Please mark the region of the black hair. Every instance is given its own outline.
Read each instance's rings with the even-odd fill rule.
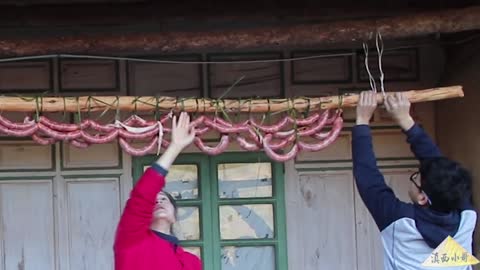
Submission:
[[[174,197],[169,193],[165,191],[162,191],[162,192],[168,199],[174,208],[174,215],[177,219],[178,209],[177,203]],[[173,228],[173,223],[170,228],[170,234],[174,236],[175,236],[175,234]]]
[[[169,200],[171,204],[172,204],[174,208],[174,213],[176,218],[178,209],[177,203],[174,197],[169,193],[165,191],[162,191],[162,193],[166,195],[166,196]]]
[[[437,157],[421,160],[420,163],[421,187],[431,201],[430,207],[434,210],[445,212],[450,212],[460,208],[465,199],[470,199],[471,193],[471,176],[469,172],[458,163],[447,158],[443,157]]]

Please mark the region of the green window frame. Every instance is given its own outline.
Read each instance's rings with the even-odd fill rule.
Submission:
[[[222,248],[227,246],[242,247],[259,247],[268,246],[273,247],[275,256],[275,270],[288,270],[286,235],[284,173],[284,164],[272,161],[262,152],[231,152],[215,156],[210,156],[198,153],[182,154],[176,159],[174,165],[180,165],[195,164],[198,169],[198,197],[194,199],[184,199],[176,201],[179,207],[199,207],[200,239],[181,241],[181,245],[186,248],[193,247],[199,247],[201,251],[204,269],[215,270],[221,270]],[[272,197],[238,198],[220,198],[219,194],[218,173],[217,168],[219,164],[228,163],[258,163],[256,162],[270,163],[272,176]],[[220,207],[228,205],[259,205],[257,204],[272,205],[273,211],[274,234],[272,238],[238,239],[228,240],[221,239],[220,224]],[[154,156],[146,156],[133,158],[133,171],[134,185],[142,174],[146,166],[150,166],[158,157]]]

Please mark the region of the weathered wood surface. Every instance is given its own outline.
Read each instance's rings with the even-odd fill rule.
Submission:
[[[53,36],[39,35],[35,37],[25,38],[13,37],[0,39],[0,55],[18,56],[59,53],[82,53],[99,54],[103,53],[114,54],[120,53],[143,52],[168,53],[181,51],[239,49],[267,48],[284,49],[294,47],[311,47],[342,42],[356,42],[371,39],[373,33],[380,31],[385,39],[389,39],[409,37],[440,33],[449,33],[480,29],[480,6],[474,6],[460,9],[452,9],[396,16],[378,19],[368,19],[341,21],[307,24],[284,25],[276,26],[208,31],[161,31],[111,34],[75,33],[75,35],[67,34]]]
[[[279,99],[254,99],[250,100],[228,99],[217,100],[201,98],[179,99],[172,97],[158,97],[150,96],[144,97],[124,96],[120,97],[108,96],[57,97],[0,97],[0,111],[33,112],[39,111],[48,112],[54,112],[103,111],[107,109],[126,111],[153,111],[157,109],[167,111],[173,110],[177,111],[181,110],[189,112],[206,112],[210,113],[223,111],[230,112],[252,112],[257,113],[287,111],[293,109],[301,112],[309,110],[328,109],[343,107],[355,107],[359,99],[359,94],[311,98]],[[463,97],[463,91],[461,86],[450,86],[420,90],[406,91],[407,96],[412,103],[440,100],[459,97]],[[378,92],[377,99],[378,103],[383,103],[383,95]]]

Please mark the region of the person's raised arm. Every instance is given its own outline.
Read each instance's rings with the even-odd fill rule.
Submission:
[[[373,114],[377,106],[376,93],[369,91],[360,93],[360,99],[357,108],[357,114],[356,125],[352,130],[352,147],[353,169],[355,180],[360,196],[377,224],[381,231],[392,222],[400,215],[404,204],[397,199],[393,191],[385,182],[384,177],[378,168],[373,146],[371,130],[369,124]]]
[[[187,113],[182,112],[177,120],[176,116],[173,117],[172,126],[172,138],[169,146],[158,160],[150,168],[146,170],[137,183],[131,193],[126,205],[117,229],[115,244],[115,249],[118,250],[129,246],[143,239],[149,233],[150,227],[153,217],[153,212],[157,195],[165,187],[165,177],[170,167],[176,158],[185,147],[192,143],[195,136],[195,132],[194,128],[190,126],[190,120]]]
[[[407,135],[407,141],[410,145],[412,151],[419,160],[427,158],[441,157],[442,155],[439,149],[433,141],[423,129],[417,124],[414,121],[410,114],[410,110],[411,104],[404,92],[398,92],[393,95],[388,95],[385,102],[385,107],[392,117]]]
[[[191,144],[195,136],[195,132],[194,127],[190,127],[190,119],[188,113],[182,112],[176,125],[172,125],[172,130],[171,143],[170,145],[161,157],[157,160],[155,164],[161,167],[167,171],[173,163],[176,158],[182,150],[186,147]],[[174,115],[173,122],[174,124],[176,119]]]

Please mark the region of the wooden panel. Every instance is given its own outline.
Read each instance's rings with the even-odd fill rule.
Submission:
[[[0,270],[19,269],[31,270],[36,269],[55,269],[54,254],[54,224],[52,184],[49,180],[36,182],[25,180],[18,181],[0,182],[0,237],[1,241],[0,256]]]
[[[21,170],[30,169],[34,170],[43,169],[53,169],[54,164],[53,163],[52,153],[53,149],[51,146],[44,146],[36,144],[31,141],[0,141],[0,171],[9,170]]]
[[[28,91],[43,91],[52,89],[51,80],[51,63],[48,61],[30,61],[28,62],[4,63],[0,64],[0,91],[10,92],[11,91],[19,92]]]
[[[385,180],[388,185],[394,190],[397,197],[401,200],[405,202],[411,202],[408,192],[411,182],[409,181],[411,174],[417,170],[412,168],[410,169],[400,169],[389,171],[384,172]]]
[[[119,147],[117,143],[116,143],[91,145],[91,146],[85,149],[81,149],[65,143],[62,146],[62,161],[63,167],[67,169],[82,168],[105,168],[120,167],[120,158]]]
[[[480,114],[480,93],[478,90],[478,78],[480,78],[480,55],[477,50],[480,46],[480,40],[475,40],[475,42],[469,42],[458,48],[455,52],[454,57],[449,58],[453,64],[448,66],[444,77],[441,82],[446,85],[454,85],[459,84],[463,85],[465,93],[465,98],[448,100],[436,102],[436,127],[439,144],[443,153],[449,157],[459,162],[472,173],[472,194],[475,209],[480,209],[480,127],[478,124],[478,117]],[[480,259],[480,222],[477,222],[474,239],[474,244],[475,248],[474,255]],[[480,266],[476,266],[478,270]]]
[[[385,81],[416,81],[419,77],[418,54],[417,49],[401,49],[403,50],[386,51],[383,53],[382,60],[382,67],[385,77]],[[358,80],[364,82],[368,82],[369,78],[365,66],[364,54],[363,51],[358,53],[357,70],[358,68]],[[372,74],[377,81],[380,76],[378,65],[378,58],[376,52],[374,54],[374,48],[370,49],[368,62],[369,68]],[[378,85],[376,89],[380,89]]]
[[[319,160],[317,161],[347,160],[351,159],[351,138],[350,133],[341,133],[341,134],[334,143],[329,146],[321,151],[317,152],[301,152],[297,157],[298,162],[305,161],[310,161]]]
[[[282,72],[282,63],[252,63],[212,64],[208,66],[209,75],[209,93],[210,97],[218,98],[238,80],[244,77],[238,84],[236,84],[228,94],[224,96],[225,98],[248,97],[280,97],[284,95],[283,91]],[[213,55],[209,57],[209,61],[241,61],[269,59],[280,59],[280,54],[263,54],[259,55],[253,54],[244,54],[242,55]]]
[[[118,222],[120,214],[120,208],[119,185],[118,179],[71,179],[67,181],[67,203],[68,207],[67,211],[68,215],[69,255],[70,270],[85,269],[113,269],[113,251],[112,247],[114,240],[115,226]]]
[[[365,206],[358,193],[357,189],[355,189],[355,206],[357,233],[358,270],[379,270],[384,269],[383,262],[383,248],[379,230],[370,214]],[[408,180],[411,174],[415,171],[411,169],[403,169],[384,172],[386,182],[394,191],[401,201],[410,202],[408,195],[408,190],[410,183]]]
[[[406,141],[406,135],[399,130],[372,130],[374,149],[377,158],[414,158],[409,145]],[[326,161],[351,160],[351,132],[342,132],[341,134],[333,144],[319,152],[301,152],[297,159],[300,163],[303,161]]]
[[[29,116],[30,118],[30,114],[26,113],[14,112],[2,112],[2,116],[13,122],[22,123],[23,123],[26,116]],[[1,136],[7,136],[5,135],[0,135]]]
[[[379,230],[359,195],[357,190],[355,187],[355,200],[356,226],[357,236],[356,240],[357,246],[358,270],[380,270],[384,269],[383,258],[383,248]]]
[[[355,225],[353,203],[353,179],[351,171],[306,174],[296,177],[287,172],[287,220],[290,268],[295,269],[313,270],[324,269],[356,269]]]
[[[112,90],[116,90],[118,87],[118,65],[116,61],[108,60],[60,60],[59,65],[60,91],[72,91],[81,90],[85,91]]]
[[[346,108],[342,110],[344,111],[343,112],[342,116],[344,120],[344,125],[346,125],[349,123],[355,123],[356,119],[356,109],[354,108]]]
[[[409,145],[406,141],[406,135],[399,130],[394,130],[390,131],[373,131],[373,140],[374,150],[377,158],[395,158],[414,157],[410,149]]]
[[[165,64],[138,62],[128,62],[128,79],[129,93],[132,95],[148,95],[152,96],[159,95],[185,97],[198,97],[202,96],[202,91],[201,66],[196,64]],[[199,61],[200,57],[182,57],[171,60],[186,61]]]
[[[314,84],[337,83],[348,83],[352,81],[352,55],[342,55],[338,56],[331,56],[319,58],[314,58],[305,60],[293,61],[291,64],[291,74],[292,84]],[[292,58],[328,55],[346,53],[354,54],[351,52],[340,52],[336,51],[318,52],[311,51],[313,52],[296,52],[292,53]]]

